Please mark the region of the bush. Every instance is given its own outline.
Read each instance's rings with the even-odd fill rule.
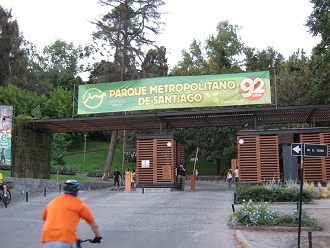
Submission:
[[[246,226],[289,226],[294,227],[298,226],[299,213],[295,210],[293,214],[282,214],[278,211],[270,211],[267,202],[260,204],[254,204],[252,200],[247,201],[243,200],[242,208],[232,213],[231,218],[236,218],[236,220],[240,220],[239,224]],[[319,227],[315,219],[309,216],[309,215],[306,211],[302,210],[301,221],[301,226],[315,227]]]
[[[294,202],[299,201],[300,191],[299,187],[293,186],[287,186],[284,184],[277,184],[277,187],[275,184],[270,187],[267,185],[246,185],[242,184],[236,188],[235,192],[237,201],[241,202],[245,199],[251,199],[255,202]],[[304,189],[302,193],[302,198],[303,202],[312,202],[312,194],[309,190]]]
[[[50,174],[57,174],[58,172],[58,168],[59,170],[59,174],[62,175],[76,175],[76,170],[73,169],[69,167],[65,166],[61,166],[59,167],[55,166],[51,166],[50,170]]]
[[[0,164],[0,170],[11,170],[12,166],[11,168],[11,165],[4,164]]]
[[[88,172],[87,176],[92,177],[102,177],[104,172],[103,170],[95,169],[93,170]]]

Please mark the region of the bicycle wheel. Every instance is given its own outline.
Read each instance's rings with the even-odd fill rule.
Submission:
[[[11,193],[8,189],[6,193],[7,195],[7,197],[3,197],[3,200],[4,204],[8,205],[10,203],[11,199]]]

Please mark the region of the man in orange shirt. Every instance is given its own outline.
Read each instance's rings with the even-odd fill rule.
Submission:
[[[52,200],[45,208],[42,218],[45,222],[42,232],[41,239],[44,248],[65,248],[76,247],[75,243],[78,239],[76,233],[80,218],[84,219],[90,226],[96,237],[90,243],[100,243],[102,240],[98,226],[87,204],[77,197],[78,192],[80,188],[80,184],[75,180],[67,180],[64,184],[64,194]]]

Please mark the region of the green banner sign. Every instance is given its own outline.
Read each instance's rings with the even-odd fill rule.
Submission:
[[[270,82],[270,78],[268,70],[261,72],[255,72],[232,74],[169,77],[144,79],[111,83],[80,85],[78,97],[78,114],[83,114],[115,112],[156,109],[189,108],[220,106],[267,104],[271,103]]]

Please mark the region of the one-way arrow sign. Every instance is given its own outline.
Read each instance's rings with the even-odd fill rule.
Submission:
[[[292,143],[291,146],[291,155],[294,156],[301,156],[302,154],[302,143]]]

